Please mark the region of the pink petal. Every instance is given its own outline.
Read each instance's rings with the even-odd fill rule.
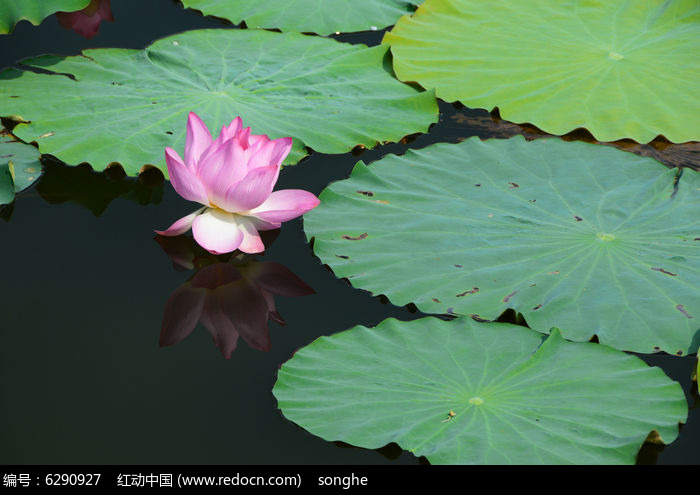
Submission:
[[[204,208],[200,208],[200,209],[187,216],[183,217],[171,225],[167,230],[163,231],[154,230],[156,233],[163,236],[176,236],[180,235],[189,230],[192,226],[193,222],[197,216],[201,214]]]
[[[237,222],[234,214],[211,208],[195,218],[192,227],[193,234],[196,241],[203,247],[214,254],[219,254],[231,252],[237,249],[243,240],[244,234]]]
[[[241,117],[236,117],[227,127],[223,127],[219,137],[223,142],[227,141],[231,139],[237,135],[241,131],[242,127],[242,121]]]
[[[219,206],[227,211],[236,212],[245,212],[261,205],[270,195],[279,175],[279,167],[274,165],[267,167],[260,167],[249,171],[245,178],[238,183],[231,185],[227,191],[224,202]]]
[[[257,231],[269,231],[281,228],[281,222],[269,222],[253,216],[245,216],[246,219],[252,222]],[[268,245],[272,242],[268,239]]]
[[[178,154],[171,148],[166,148],[165,153],[167,167],[171,183],[176,191],[184,198],[188,200],[198,202],[204,205],[209,204],[205,188],[199,178],[183,163]]]
[[[241,146],[235,138],[226,142],[216,151],[199,164],[199,170],[198,174],[206,189],[209,203],[228,210],[225,206],[226,200],[226,193],[231,186],[241,181],[248,174],[246,165],[248,157],[247,151]]]
[[[202,164],[209,158],[209,156],[219,151],[222,146],[228,141],[234,138],[239,133],[242,126],[242,121],[240,117],[236,117],[228,126],[223,126],[219,135],[213,143],[200,157],[198,161],[198,170],[202,168]]]
[[[266,144],[272,140],[266,135],[249,135],[249,152],[251,155],[255,153],[259,150]]]
[[[245,149],[247,149],[250,145],[250,140],[249,142],[250,137],[251,129],[252,128],[248,127],[244,129],[239,133],[237,138],[241,146]]]
[[[196,172],[197,168],[197,163],[200,157],[212,144],[212,138],[208,129],[201,119],[193,112],[190,112],[188,117],[186,143],[185,146],[185,163],[192,172]]]
[[[292,138],[281,138],[279,139],[271,140],[261,146],[261,148],[250,157],[248,161],[248,170],[263,166],[280,165],[289,153],[292,147],[293,142]]]
[[[238,215],[237,220],[238,224],[244,234],[243,239],[238,249],[243,252],[250,254],[252,254],[264,252],[265,247],[256,228],[252,222],[244,217]]]
[[[206,289],[193,289],[189,284],[185,284],[175,290],[166,303],[161,329],[160,338],[160,347],[175,345],[190,334],[196,325],[201,315],[206,293]]]
[[[287,221],[297,217],[316,207],[321,202],[318,198],[308,191],[293,189],[275,191],[259,206],[249,211],[248,215],[254,216],[260,219],[268,222],[277,223]]]

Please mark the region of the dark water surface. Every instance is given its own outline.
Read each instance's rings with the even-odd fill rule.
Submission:
[[[0,388],[4,399],[0,414],[0,464],[86,463],[91,464],[156,463],[191,464],[332,464],[416,463],[420,460],[396,447],[372,451],[328,443],[302,430],[282,417],[271,392],[278,367],[300,348],[321,335],[329,335],[358,324],[373,325],[388,317],[412,320],[421,314],[388,304],[335,278],[313,255],[298,220],[287,223],[260,261],[281,262],[317,292],[312,296],[289,298],[276,296],[277,310],[286,321],[285,327],[270,321],[271,349],[266,353],[251,348],[241,339],[229,360],[222,356],[201,324],[185,339],[173,347],[158,347],[163,311],[169,296],[195,273],[175,270],[171,260],[154,240],[153,228],[161,229],[194,209],[194,205],[176,195],[169,183],[145,185],[134,179],[113,180],[87,169],[69,168],[45,159],[46,174],[37,185],[20,194],[14,204],[0,211],[0,247],[3,286],[0,304]],[[36,28],[22,21],[11,36],[0,36],[0,68],[24,58],[46,53],[74,55],[84,48],[107,47],[142,48],[156,39],[188,29],[233,26],[181,8],[171,0],[111,0],[115,23],[102,23],[100,34],[90,41],[60,27],[53,15]],[[700,402],[691,382],[694,357],[642,356],[648,363],[659,366],[683,386],[692,410],[678,440],[664,449],[645,446],[639,462],[700,464]],[[392,144],[364,152],[360,158],[369,163],[385,154],[442,141],[456,141],[472,135],[504,137],[513,130],[483,112],[441,104],[441,121],[431,131],[408,144]],[[300,165],[284,169],[276,189],[303,188],[318,194],[329,182],[347,177],[358,156],[313,154]],[[378,43],[382,33],[340,36],[350,42]],[[65,173],[81,187],[65,188]],[[679,158],[696,167],[692,152]]]

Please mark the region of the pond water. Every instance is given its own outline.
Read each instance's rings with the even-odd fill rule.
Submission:
[[[284,419],[271,392],[279,366],[300,348],[322,335],[329,335],[359,324],[375,325],[389,316],[406,320],[422,316],[409,308],[399,308],[339,280],[315,258],[306,242],[300,219],[285,224],[265,254],[254,259],[281,263],[316,291],[306,297],[276,297],[276,308],[287,324],[269,323],[270,351],[253,350],[241,337],[229,360],[224,358],[201,323],[186,339],[170,347],[158,346],[162,320],[167,299],[194,274],[194,270],[174,269],[173,261],[154,239],[153,229],[162,229],[192,210],[192,205],[155,177],[136,179],[110,178],[84,167],[70,168],[48,158],[45,177],[0,211],[0,245],[4,286],[0,303],[0,385],[5,399],[0,418],[0,464],[96,463],[101,464],[147,463],[198,464],[358,464],[426,462],[394,446],[374,451],[325,442]],[[84,48],[110,46],[140,49],[154,40],[184,30],[207,27],[232,28],[227,23],[183,9],[171,0],[112,0],[115,23],[102,23],[99,35],[89,41],[61,27],[53,15],[36,28],[22,21],[12,35],[0,37],[0,66],[5,67],[23,58],[46,53],[75,54]],[[304,188],[318,195],[329,182],[347,177],[358,158],[370,163],[389,152],[397,153],[436,142],[453,142],[474,135],[485,137],[535,131],[501,123],[483,111],[460,109],[441,102],[441,120],[430,132],[407,143],[389,144],[360,154],[330,155],[315,154],[282,172],[277,189]],[[700,400],[690,379],[695,357],[642,356],[648,363],[659,366],[684,387],[690,408],[689,419],[676,442],[664,448],[645,445],[639,463],[700,463]],[[695,149],[681,148],[675,156],[671,147],[669,162],[699,167]],[[377,44],[382,32],[340,36],[342,40]],[[79,187],[64,187],[66,175]]]

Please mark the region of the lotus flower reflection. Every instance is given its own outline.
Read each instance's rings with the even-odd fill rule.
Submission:
[[[192,279],[174,291],[165,306],[160,338],[161,347],[176,345],[191,333],[200,320],[206,327],[223,356],[228,360],[236,348],[239,337],[243,338],[251,348],[263,351],[270,350],[269,318],[281,325],[286,324],[275,308],[274,295],[297,297],[313,294],[314,290],[283,265],[273,262],[251,262],[240,264],[217,262],[198,271]]]
[[[92,0],[87,7],[79,11],[71,12],[57,12],[57,19],[62,26],[67,29],[72,29],[79,34],[88,39],[93,37],[98,34],[100,24],[102,20],[106,20],[110,22],[114,21],[111,10],[110,0]]]
[[[258,232],[279,228],[282,222],[298,217],[320,204],[318,198],[310,192],[290,189],[272,192],[278,178],[281,164],[292,148],[292,138],[271,139],[265,135],[251,135],[250,127],[243,129],[240,116],[223,128],[217,139],[213,140],[207,127],[193,111],[188,120],[184,160],[172,148],[166,148],[165,153],[168,171],[173,188],[184,198],[202,204],[204,207],[177,221],[165,231],[155,231],[161,235],[172,236],[180,235],[191,228],[195,239],[202,247],[215,254],[227,253],[238,249],[246,253],[260,253],[265,249]]]

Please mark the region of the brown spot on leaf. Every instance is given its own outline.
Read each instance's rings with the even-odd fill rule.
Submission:
[[[470,317],[474,320],[478,322],[488,322],[491,320],[484,319],[479,316],[481,315],[475,314],[471,314]]]
[[[677,276],[677,274],[670,272],[662,268],[655,267],[651,267],[651,270],[660,272],[670,276]]]
[[[653,349],[656,352],[660,351],[662,349],[658,346],[654,346]]]
[[[475,184],[475,187],[481,187],[481,185],[482,184],[479,183]]]
[[[683,351],[681,350],[677,350],[675,354],[678,356],[682,356],[683,355]]]
[[[685,316],[689,319],[691,319],[694,317],[687,312],[682,304],[678,304],[675,308],[679,311]]]
[[[432,298],[432,302],[433,301],[437,303],[440,303],[439,299],[436,298]]]
[[[337,257],[343,259],[349,259],[349,257],[345,255],[334,255]]]
[[[508,182],[510,185],[509,189],[519,188],[520,187],[517,183],[513,182]]]
[[[575,221],[579,222],[583,220],[582,218],[578,216],[574,216]]]
[[[11,95],[10,98],[18,98],[21,96],[15,95]]]
[[[503,299],[503,302],[507,303],[515,294],[519,292],[519,290],[516,290],[514,291],[508,295]]]
[[[458,268],[462,268],[463,266],[464,265],[457,264],[453,265]]]
[[[542,306],[542,304],[539,304],[533,308],[533,310],[537,310],[541,308]]]
[[[370,197],[374,196],[374,193],[370,191],[364,191],[358,190],[357,193]]]
[[[173,132],[171,131],[165,131],[166,134],[173,135]]]
[[[552,272],[548,272],[549,275],[555,275],[560,273],[559,270],[556,270]]]
[[[365,239],[368,235],[367,233],[363,233],[356,237],[354,237],[347,235],[343,235],[342,238],[348,240],[353,240],[353,241],[357,240],[361,240]]]
[[[473,287],[472,289],[456,295],[456,297],[463,297],[467,295],[468,294],[474,294],[479,292],[479,288],[477,287]]]
[[[390,204],[390,202],[389,201],[381,200],[373,200],[377,203],[386,204]]]

